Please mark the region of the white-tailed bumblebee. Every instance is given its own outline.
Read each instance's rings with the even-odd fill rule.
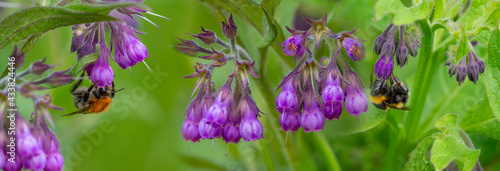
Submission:
[[[385,110],[392,108],[403,110],[409,110],[409,108],[404,106],[408,99],[409,95],[409,90],[405,83],[399,80],[395,75],[391,75],[388,80],[382,79],[378,79],[370,84],[371,91],[370,95],[370,99],[374,106],[380,109]]]
[[[125,88],[115,91],[114,81],[111,87],[107,86],[100,88],[93,84],[88,88],[84,86],[80,86],[83,80],[81,79],[73,86],[71,93],[72,93],[74,104],[78,110],[74,112],[62,116],[67,116],[77,114],[84,114],[95,113],[95,114],[106,111],[109,107],[111,103],[111,99],[114,97],[115,93],[124,89]],[[84,77],[85,71],[82,75],[82,78]]]

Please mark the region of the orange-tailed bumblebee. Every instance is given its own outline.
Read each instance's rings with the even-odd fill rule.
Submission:
[[[88,88],[84,86],[80,86],[83,80],[81,79],[73,86],[71,93],[72,93],[74,104],[78,110],[74,112],[62,116],[67,116],[77,114],[84,114],[95,113],[95,114],[106,111],[109,107],[111,103],[111,99],[114,97],[115,93],[120,91],[124,89],[124,88],[115,91],[114,81],[111,87],[107,86],[100,88],[93,84]],[[84,77],[85,71],[82,75],[82,78]]]
[[[391,75],[388,80],[382,79],[378,79],[370,84],[371,91],[370,95],[370,99],[374,106],[380,109],[385,110],[392,108],[403,110],[409,110],[409,108],[404,106],[408,99],[409,95],[409,90],[405,83],[399,80],[395,75]]]

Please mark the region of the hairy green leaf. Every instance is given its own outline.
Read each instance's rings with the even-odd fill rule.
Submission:
[[[496,117],[500,120],[500,31],[496,28],[492,33],[488,45],[488,59],[486,64],[485,73],[486,78],[485,80],[487,93],[492,110]]]
[[[434,167],[431,162],[429,156],[427,156],[427,153],[429,148],[432,144],[436,138],[434,137],[427,137],[422,140],[412,152],[408,161],[405,165],[404,164],[403,170],[408,171],[412,171],[431,170],[435,170]]]
[[[87,55],[81,58],[77,63],[68,73],[74,75],[75,77],[79,75],[76,75],[81,72],[88,64],[92,63],[97,60],[100,55],[100,50],[99,45],[96,45],[97,52],[92,54]]]
[[[115,2],[113,3],[99,4],[95,4],[83,3],[65,6],[66,9],[70,9],[71,10],[85,12],[96,13],[104,15],[106,15],[112,10],[118,8],[126,7],[130,7],[134,6],[148,9],[148,7],[142,3],[134,2]]]
[[[363,113],[358,116],[353,116],[346,112],[342,113],[339,120],[333,120],[332,123],[333,130],[335,130],[335,133],[345,135],[358,133],[367,131],[384,121],[388,113],[387,111],[382,111],[375,107],[371,104],[369,104],[368,111],[367,113]]]
[[[82,23],[102,21],[109,21],[116,20],[115,18],[105,15],[100,14],[76,11],[66,9],[58,7],[34,7],[17,12],[9,16],[0,22],[0,50],[11,44],[27,38],[34,34],[40,34],[59,27]]]
[[[500,15],[500,2],[490,2],[490,0],[476,0],[471,2],[471,4],[469,8],[460,19],[459,22],[466,28],[468,37],[476,36],[484,30],[490,30],[496,27],[499,21]]]
[[[393,21],[392,19],[393,24],[397,25],[410,24],[418,20],[426,18],[430,13],[434,5],[434,0],[425,0],[420,3],[416,5],[411,7],[407,7],[399,0],[378,0],[375,6],[375,17],[377,21],[381,19],[387,14],[391,14],[393,17]]]
[[[264,14],[264,22],[265,20],[264,29],[264,38],[260,41],[258,45],[259,49],[264,48],[265,48],[271,44],[277,37],[279,32],[277,27],[275,23],[274,22],[274,11],[278,4],[279,4],[280,0],[263,0],[261,6],[262,10]]]
[[[445,136],[443,138],[439,138],[434,141],[433,146],[431,150],[431,160],[436,170],[442,170],[447,167],[450,162],[455,161],[458,165],[460,170],[472,170],[474,167],[479,156],[480,150],[475,150],[468,147],[460,135],[460,129],[457,124],[458,115],[454,114],[447,114],[437,121],[435,125]]]
[[[459,125],[463,130],[469,133],[478,133],[482,134],[487,135],[500,141],[500,119],[496,118],[491,109],[489,101],[486,94],[485,94],[482,100],[473,105],[466,113],[466,114],[462,120]]]

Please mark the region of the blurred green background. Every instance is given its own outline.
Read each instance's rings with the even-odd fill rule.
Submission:
[[[270,119],[279,115],[275,110],[269,108],[257,87],[253,85],[254,91],[253,95],[261,110],[266,114],[260,119],[264,126],[264,139],[255,143],[255,152],[253,142],[241,142],[237,145],[229,144],[229,154],[225,157],[227,145],[220,139],[214,141],[216,147],[212,148],[212,141],[206,140],[195,143],[183,141],[180,131],[184,112],[188,104],[192,89],[196,80],[181,78],[194,71],[192,67],[199,59],[188,57],[174,50],[173,45],[179,41],[175,38],[193,38],[188,33],[197,33],[201,31],[200,26],[216,32],[222,38],[221,24],[214,14],[214,9],[197,0],[149,0],[145,2],[154,12],[172,19],[166,20],[146,14],[148,18],[156,23],[160,28],[155,27],[139,18],[141,23],[138,30],[148,34],[139,36],[148,49],[150,57],[145,60],[154,72],[150,72],[143,64],[137,64],[133,69],[133,74],[111,62],[116,76],[115,80],[117,88],[125,87],[124,91],[119,92],[115,97],[109,110],[98,115],[79,115],[71,117],[59,117],[75,110],[70,93],[71,86],[46,91],[54,96],[53,103],[66,109],[62,111],[51,111],[56,127],[55,132],[62,146],[65,163],[64,170],[191,170],[195,169],[222,170],[265,170],[264,159],[269,156],[277,170],[290,169],[288,161],[292,161],[294,167],[303,170],[325,170],[332,164],[325,160],[325,148],[317,146],[318,138],[327,138],[324,145],[334,153],[340,167],[344,170],[366,170],[401,169],[413,147],[397,152],[389,151],[390,141],[393,129],[398,129],[398,121],[404,117],[404,112],[393,110],[387,114],[378,126],[365,132],[348,135],[343,135],[351,129],[359,129],[360,124],[359,120],[344,113],[340,120],[326,122],[325,129],[318,133],[294,133],[288,135],[287,156],[283,152],[283,139],[276,139],[276,130],[279,126],[277,121]],[[293,0],[283,0],[276,10],[275,19],[282,28],[293,26],[292,22],[295,12],[300,11],[311,17],[318,18],[326,13],[333,17],[328,25],[334,32],[349,30],[359,27],[355,35],[365,40],[366,58],[360,62],[350,64],[362,79],[364,84],[368,87],[370,74],[377,57],[371,51],[374,38],[382,32],[390,21],[388,16],[380,21],[374,21],[374,0],[353,1]],[[483,79],[476,86],[469,82],[459,88],[454,78],[448,78],[447,68],[441,66],[435,75],[423,114],[437,111],[443,114],[465,112],[471,105],[481,98],[484,92]],[[27,57],[25,68],[31,62],[47,57],[48,64],[56,64],[59,70],[67,69],[76,62],[76,54],[70,53],[72,31],[69,26],[48,32],[38,43]],[[499,169],[500,157],[500,144],[496,140],[480,135],[471,135],[477,148],[482,149],[480,160],[485,169]],[[261,35],[240,16],[235,15],[235,21],[238,28],[238,35],[249,52],[260,63],[256,44],[262,39]],[[278,57],[278,53],[270,49],[267,66],[267,73],[272,89],[278,85],[282,77],[291,70]],[[411,89],[415,89],[413,78],[418,60],[410,57],[409,64],[402,69],[395,67],[394,73],[407,83]],[[233,67],[229,65],[215,70],[213,79],[218,87],[224,83]],[[32,101],[17,96],[17,103],[23,116],[27,117],[34,110]],[[16,11],[16,8],[3,8],[0,14],[2,18]],[[370,104],[369,112],[361,115],[370,115],[381,112]],[[12,52],[13,46],[0,52],[0,56],[7,56]],[[479,45],[478,55],[486,55],[484,45]],[[23,8],[29,7],[31,3],[24,1],[8,1],[24,4]],[[0,60],[0,67],[5,67],[7,60]],[[284,36],[290,35],[285,29]],[[385,164],[390,160],[393,164]]]

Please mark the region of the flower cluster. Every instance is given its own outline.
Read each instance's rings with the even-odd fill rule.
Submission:
[[[200,56],[201,59],[211,60],[212,62],[208,64],[198,63],[194,66],[195,72],[184,78],[198,78],[193,91],[193,95],[197,90],[197,95],[190,103],[185,113],[186,119],[182,125],[181,132],[184,140],[189,141],[196,142],[202,139],[210,139],[221,138],[227,143],[232,143],[237,144],[242,137],[246,141],[255,141],[263,137],[263,127],[258,119],[260,111],[255,102],[250,95],[251,89],[249,80],[249,76],[259,77],[253,70],[254,62],[250,62],[250,57],[246,51],[235,43],[235,38],[237,34],[237,28],[231,15],[227,22],[222,22],[222,28],[224,36],[231,41],[229,43],[225,42],[217,37],[215,33],[202,27],[202,33],[191,35],[206,45],[210,45],[215,44],[223,49],[219,51],[206,49],[194,41],[188,40],[180,39],[181,42],[176,44],[175,48],[182,53],[189,55],[194,55],[198,53],[208,54],[205,56]],[[225,84],[216,91],[214,91],[215,84],[211,80],[213,69],[220,67],[233,60],[236,67]]]
[[[113,60],[123,69],[130,68],[140,62],[144,62],[144,59],[149,56],[148,52],[145,46],[136,35],[136,33],[140,33],[123,21],[110,21],[108,22],[100,22],[74,25],[72,28],[73,32],[73,37],[71,47],[71,52],[77,52],[77,59],[81,60],[84,56],[100,52],[98,59],[94,62],[86,66],[86,71],[93,83],[102,88],[106,86],[110,87],[114,78],[114,73],[109,61],[111,54],[111,49],[114,49],[114,56]],[[133,19],[133,14],[143,18],[148,21],[141,13],[149,13],[155,15],[140,8],[132,6],[133,7],[124,7],[118,8],[110,12],[109,15],[116,18],[127,17],[123,20],[129,19],[127,20]],[[107,47],[105,35],[105,27],[110,28],[110,42],[111,48]],[[118,0],[105,0],[103,1],[86,1],[92,3],[112,3]],[[126,1],[143,2],[138,0],[122,0]],[[161,17],[167,19],[167,18],[160,16]]]
[[[18,83],[14,89],[20,92],[21,95],[34,101],[35,105],[35,112],[31,114],[29,122],[23,118],[17,111],[13,103],[8,103],[8,91],[5,80],[9,77],[1,78],[0,85],[0,122],[3,126],[0,129],[0,145],[4,148],[0,148],[0,168],[7,170],[36,170],[57,171],[62,170],[64,159],[60,152],[60,146],[56,136],[50,131],[48,123],[53,123],[48,109],[57,110],[63,110],[51,103],[52,98],[48,94],[42,95],[35,94],[34,91],[43,90],[42,85],[51,84],[49,85],[58,86],[66,84],[73,80],[72,75],[68,75],[65,71],[52,72],[47,78],[43,78],[39,80],[29,80],[26,76],[36,77],[38,75],[43,75],[50,70],[53,66],[45,64],[45,60],[41,60],[33,63],[24,71],[14,76]],[[16,70],[20,68],[24,61],[24,54],[19,53],[16,48],[12,56],[16,58]],[[7,106],[9,106],[15,110],[7,110]]]
[[[469,52],[468,52],[466,56],[462,57],[462,59],[456,65],[452,58],[448,58],[448,59],[445,64],[445,66],[449,66],[449,73],[450,77],[451,77],[456,74],[456,79],[460,86],[463,82],[464,82],[466,77],[475,84],[479,78],[479,74],[485,73],[484,72],[485,68],[485,64],[483,60],[479,58],[473,50]]]
[[[347,55],[354,61],[361,61],[365,56],[365,49],[360,39],[353,35],[355,30],[349,32],[333,33],[326,25],[327,20],[326,15],[319,20],[315,20],[305,19],[311,26],[308,31],[293,30],[287,27],[288,31],[293,34],[281,44],[285,55],[294,56],[294,60],[300,60],[296,66],[288,75],[284,77],[277,89],[282,88],[281,92],[276,99],[276,108],[281,114],[279,121],[282,130],[296,132],[301,126],[305,132],[318,131],[323,129],[325,122],[325,118],[329,120],[338,119],[342,112],[342,106],[345,105],[346,111],[355,116],[367,111],[368,103],[366,95],[361,88],[362,83],[357,74],[353,71],[344,58],[340,53],[341,49],[345,49]],[[315,53],[314,48],[310,49],[309,46],[315,44],[317,48],[321,40],[327,42],[331,50],[329,58],[324,58],[321,63],[314,59]]]
[[[393,57],[396,56],[396,61],[398,65],[402,68],[408,61],[408,56],[410,55],[416,57],[418,53],[418,48],[421,47],[421,42],[419,38],[419,34],[408,30],[405,25],[397,26],[390,24],[376,39],[374,45],[374,51],[379,57],[375,64],[374,69],[375,76],[379,79],[383,79],[387,80],[391,75],[393,71],[394,66],[394,62]],[[399,32],[399,39],[395,39],[398,34]]]

